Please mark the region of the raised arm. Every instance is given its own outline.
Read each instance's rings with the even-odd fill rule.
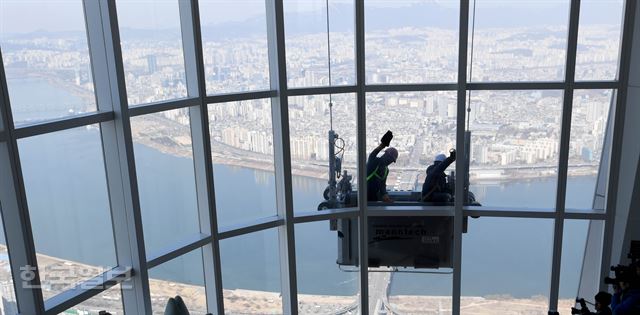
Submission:
[[[382,143],[380,143],[370,154],[368,157],[368,161],[376,157],[381,150],[385,148],[385,145]]]
[[[432,174],[438,174],[445,171],[455,160],[455,155],[450,155],[450,156],[440,163],[437,163],[434,167],[432,171]]]

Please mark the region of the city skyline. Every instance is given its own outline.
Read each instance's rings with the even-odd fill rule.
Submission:
[[[434,29],[404,28],[372,33],[366,45],[374,50],[367,55],[367,83],[372,84],[455,81],[456,59],[451,57],[457,46],[419,55],[421,34],[425,34],[426,46],[443,47],[448,42],[455,43],[456,32]],[[83,54],[82,39],[64,38],[58,39],[11,40],[3,53],[11,86],[15,80],[35,75],[69,86],[73,93],[83,97],[87,103],[61,110],[63,115],[94,111],[96,106],[91,98],[92,84],[88,56]],[[545,78],[561,81],[563,70],[563,50],[546,48],[564,39],[550,32],[542,42],[536,39],[539,30],[516,29],[502,31],[485,43],[480,42],[476,48],[472,78],[492,79],[499,75],[507,80],[527,80]],[[490,161],[503,165],[523,160],[530,164],[546,161],[552,166],[556,165],[562,95],[543,91],[517,92],[522,98],[501,97],[502,91],[489,92],[471,92],[470,130],[476,129],[485,136],[493,128],[495,133],[515,123],[518,103],[541,107],[553,113],[546,124],[541,122],[513,129],[533,128],[533,141],[548,141],[544,152],[531,153],[538,157],[487,157],[487,152],[472,149],[472,163],[486,164]],[[123,37],[123,52],[130,105],[143,104],[186,97],[181,45],[175,42],[129,40]],[[428,126],[437,128],[429,131],[428,137],[445,145],[423,142],[421,154],[440,151],[453,145],[454,133],[439,129],[455,123],[455,96],[447,92],[370,94],[367,107],[381,109],[367,114],[372,121],[399,110],[406,114],[394,114],[403,126],[403,117],[423,117],[412,128],[396,130],[399,135],[413,135],[412,143],[399,143],[399,149],[411,156],[411,150]],[[218,42],[204,42],[207,91],[237,92],[269,89],[266,38],[258,39],[238,39],[225,44]],[[327,161],[326,135],[328,128],[328,100],[312,101],[300,96],[290,104],[292,139],[292,158],[303,160]],[[256,116],[253,106],[246,106],[242,113],[213,116],[211,120],[226,127],[226,136],[213,139],[248,150],[268,155],[271,150],[270,119],[259,121],[269,115],[268,110]],[[291,87],[328,86],[325,50],[316,48],[316,35],[291,36],[288,72]],[[589,45],[589,39],[609,38],[607,42],[599,42],[604,48],[578,51],[577,76],[588,78],[614,78],[616,41],[610,35],[619,30],[615,28],[585,28],[584,46]],[[585,156],[598,160],[606,122],[607,104],[611,96],[610,91],[600,91],[600,95],[591,92],[588,101],[575,103],[574,113],[583,111],[582,104],[597,108],[599,115],[588,115],[588,124],[574,121],[572,141],[586,144],[573,150],[579,152],[586,148]],[[348,50],[351,33],[332,33],[332,85],[354,84],[353,53]],[[339,133],[347,134],[347,162],[355,165],[355,123],[352,119],[354,100],[337,95],[333,113],[336,121],[345,120]],[[46,104],[14,104],[16,122],[30,122]],[[522,38],[517,41],[523,48],[504,47],[506,52],[496,57],[483,46],[496,47],[495,38]],[[246,121],[257,121],[261,129],[252,131],[262,135],[254,138],[263,144],[257,145],[247,143]],[[396,41],[406,47],[408,54],[393,56],[383,43]],[[174,113],[165,113],[166,117],[188,127],[187,110]],[[370,126],[368,146],[372,146],[384,126]],[[517,142],[508,139],[508,135],[500,134],[502,140],[493,142],[499,145]],[[302,121],[313,120],[316,126],[304,123],[299,131],[294,118]],[[506,120],[496,111],[499,107],[511,111]],[[493,64],[494,57],[507,61],[498,68]],[[298,152],[308,145],[315,147],[307,153]],[[510,76],[510,68],[521,77]],[[546,116],[530,112],[533,117],[540,118]],[[221,118],[238,118],[235,123]],[[532,60],[521,67],[521,61]],[[526,40],[529,30],[532,40]],[[513,62],[504,56],[511,55]],[[550,62],[555,57],[558,62]]]

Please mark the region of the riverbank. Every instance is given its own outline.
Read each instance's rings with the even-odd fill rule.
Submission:
[[[546,315],[548,304],[546,297],[516,298],[508,296],[496,296],[476,297],[462,296],[461,301],[461,308],[465,313],[479,315],[514,314]],[[169,298],[179,294],[188,306],[191,314],[198,315],[206,315],[206,294],[203,286],[194,285],[156,279],[149,279],[153,314],[162,314]],[[101,268],[40,254],[37,254],[39,269],[48,271],[41,278],[45,279],[65,279],[66,285],[60,286],[47,286],[42,290],[44,298],[48,299],[79,281],[86,280],[103,272]],[[282,314],[281,293],[238,289],[223,289],[226,314]],[[389,299],[390,306],[395,314],[401,315],[418,314],[451,314],[451,297],[444,296],[391,295]],[[338,296],[298,294],[300,314],[357,314],[357,296]],[[114,314],[123,314],[119,286],[107,290],[92,298],[74,307],[74,311],[92,311],[106,310]],[[9,284],[11,280],[7,260],[1,260],[0,282]],[[568,312],[574,304],[573,299],[560,299],[558,309]],[[0,254],[6,254],[6,246],[0,244]],[[14,297],[5,296],[5,300],[12,301]]]
[[[166,154],[193,159],[189,127],[153,114],[142,119],[137,118],[132,124],[132,132],[135,142],[155,149]],[[475,184],[492,183],[505,183],[516,180],[521,181],[557,177],[557,166],[526,166],[514,167],[479,168],[472,166],[470,172],[470,179]],[[221,164],[270,172],[274,171],[273,156],[242,150],[212,139],[212,156],[214,164]],[[421,183],[424,179],[424,169],[417,167],[402,167],[394,165],[387,183],[398,183],[398,190],[405,190],[412,189],[416,182]],[[291,166],[292,175],[328,181],[328,161],[299,161],[293,160]],[[598,169],[596,165],[575,164],[569,166],[568,176],[596,176]],[[345,163],[342,168],[349,171],[354,176],[356,165]],[[168,129],[172,133],[167,133]]]
[[[72,82],[61,79],[55,71],[48,71],[40,69],[36,71],[30,69],[10,67],[7,67],[7,76],[14,80],[35,80],[43,82],[53,87],[59,88],[60,90],[68,92],[72,95],[81,99],[84,104],[88,104],[87,107],[80,110],[87,111],[95,111],[95,103],[96,99],[93,90],[87,88],[76,84]]]
[[[517,298],[507,297],[478,297],[462,296],[460,301],[461,305],[461,313],[465,314],[484,315],[509,314],[547,315],[548,311],[548,301],[546,297]],[[391,296],[389,300],[394,310],[393,314],[402,315],[424,314],[445,315],[452,314],[451,309],[451,297],[433,296],[416,296],[400,295],[398,296]],[[571,299],[561,299],[557,305],[561,313],[570,313],[570,308],[574,306],[575,301]]]

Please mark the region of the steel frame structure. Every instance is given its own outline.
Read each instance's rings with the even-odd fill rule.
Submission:
[[[18,139],[100,123],[118,265],[110,277],[102,277],[104,286],[96,289],[73,288],[44,302],[41,290],[16,286],[15,291],[20,314],[57,314],[119,283],[127,283],[134,289],[122,291],[124,311],[128,314],[151,314],[148,270],[195,249],[202,249],[208,311],[224,315],[223,287],[219,244],[220,240],[268,229],[278,229],[283,313],[298,314],[294,228],[296,224],[342,218],[358,218],[359,224],[359,257],[367,257],[367,220],[370,215],[448,215],[454,217],[454,261],[452,301],[453,314],[460,314],[462,237],[462,216],[510,217],[555,220],[549,310],[557,312],[564,219],[590,220],[591,228],[603,232],[605,237],[598,242],[603,266],[610,262],[615,199],[619,163],[615,157],[620,156],[622,132],[631,45],[631,37],[636,9],[636,0],[625,1],[618,80],[575,82],[575,69],[580,0],[571,0],[564,82],[470,82],[467,78],[467,58],[469,19],[469,0],[460,0],[458,80],[453,83],[368,85],[365,79],[365,5],[363,0],[355,0],[355,36],[356,84],[351,86],[287,88],[283,0],[265,0],[271,90],[212,95],[206,92],[198,0],[179,0],[180,17],[188,98],[134,106],[128,106],[115,0],[83,0],[98,111],[91,113],[15,127],[12,116],[7,82],[0,52],[0,161],[0,203],[14,283],[20,283],[20,266],[37,266],[36,255],[17,143]],[[457,125],[456,144],[460,158],[470,153],[463,149],[467,92],[483,90],[560,90],[564,91],[557,197],[554,209],[519,209],[465,207],[459,199],[452,208],[413,207],[392,211],[393,206],[368,207],[363,201],[353,208],[293,214],[288,108],[288,96],[355,93],[357,110],[358,182],[366,182],[366,92],[457,91]],[[200,232],[177,242],[161,252],[149,254],[145,251],[130,123],[130,118],[178,108],[189,108],[195,167]],[[218,226],[217,220],[207,104],[256,99],[272,99],[277,215],[234,226]],[[598,183],[593,209],[565,209],[565,202],[573,92],[578,89],[614,89],[618,95],[611,111],[614,115],[610,122]],[[365,260],[360,262],[360,314],[368,314],[368,266]],[[456,161],[457,176],[456,195],[462,195],[465,166],[462,158]],[[588,248],[585,255],[599,256],[598,248]],[[359,189],[359,200],[366,200],[366,189]],[[37,272],[30,284],[40,284]]]

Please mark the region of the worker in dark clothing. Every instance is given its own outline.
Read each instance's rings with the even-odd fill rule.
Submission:
[[[596,312],[591,312],[586,305],[586,302],[582,299],[576,300],[581,304],[581,309],[578,310],[579,314],[586,315],[612,315],[612,311],[609,306],[611,303],[612,298],[611,294],[606,292],[602,291],[595,295],[595,308]],[[578,313],[574,312],[575,308],[572,308],[572,313]]]
[[[446,179],[446,175],[444,172],[448,166],[454,162],[456,158],[456,151],[451,149],[449,158],[442,154],[437,155],[433,164],[428,167],[426,171],[427,175],[422,188],[421,200],[425,202],[446,202],[451,201],[453,193],[447,186]]]
[[[611,304],[613,315],[635,315],[640,314],[640,289],[637,288],[637,282],[638,280],[635,275],[628,275],[619,279],[618,285],[614,286],[614,293]]]
[[[388,147],[392,137],[391,133],[389,130],[382,139],[381,143],[370,153],[367,162],[367,201],[373,201],[394,202],[389,196],[386,189],[386,181],[389,170],[388,167],[391,163],[395,163],[398,157],[398,151],[392,147],[387,148],[382,156],[378,157],[376,156],[386,147]]]
[[[612,311],[609,305],[611,304],[612,296],[607,292],[602,291],[595,295],[595,308],[596,312],[590,314],[605,315],[612,315]]]

